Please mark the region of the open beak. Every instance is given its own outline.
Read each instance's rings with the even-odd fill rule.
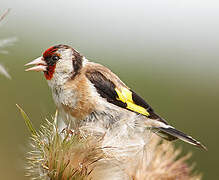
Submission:
[[[26,71],[38,71],[36,72],[43,71],[47,71],[47,65],[43,58],[44,57],[40,57],[36,59],[24,65],[24,66],[35,65],[37,66],[34,66],[25,70]]]

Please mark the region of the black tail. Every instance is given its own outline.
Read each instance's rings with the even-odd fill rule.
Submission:
[[[192,136],[189,136],[182,132],[173,128],[174,127],[166,127],[168,128],[161,127],[157,127],[159,128],[155,128],[154,131],[156,134],[167,140],[172,141],[178,139],[180,139],[185,142],[189,143],[205,150],[207,150],[207,148],[199,142],[191,137]]]

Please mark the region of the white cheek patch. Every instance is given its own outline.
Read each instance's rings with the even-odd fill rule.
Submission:
[[[61,59],[57,62],[55,70],[56,73],[72,73],[73,71],[73,67],[72,60],[70,59]]]
[[[62,52],[61,57],[61,59],[68,59],[72,57],[72,53],[73,53],[71,49],[66,49],[66,50]]]
[[[50,87],[56,87],[64,85],[68,79],[72,76],[73,70],[72,60],[68,59],[65,60],[61,59],[57,62],[55,69],[55,73],[54,71],[53,77],[52,79],[48,81]]]
[[[72,56],[72,51],[71,49],[67,49],[61,53],[61,57],[60,58],[57,62],[55,72],[60,73],[69,73],[73,72]]]

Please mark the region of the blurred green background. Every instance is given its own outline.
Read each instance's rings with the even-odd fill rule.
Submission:
[[[24,72],[24,64],[41,55],[44,50],[53,45],[62,43],[70,45],[78,50],[89,59],[105,65],[111,69],[128,85],[146,99],[149,104],[172,125],[198,139],[208,147],[208,153],[180,141],[175,144],[183,148],[183,153],[193,152],[190,164],[195,163],[195,171],[203,173],[203,179],[218,179],[218,150],[219,146],[218,137],[218,131],[219,123],[218,119],[219,91],[219,38],[218,34],[219,30],[219,2],[208,0],[199,1],[193,0],[175,1],[167,0],[145,1],[113,0],[109,1],[101,0],[56,0],[50,1],[46,0],[30,1],[21,0],[17,1],[7,0],[1,0],[1,15],[7,8],[11,8],[10,14],[1,22],[0,31],[0,40],[7,38],[15,37],[19,40],[11,47],[0,47],[0,50],[8,50],[8,54],[0,54],[0,63],[6,67],[13,79],[9,80],[0,74],[0,118],[1,122],[0,131],[0,165],[1,179],[24,179],[24,155],[27,149],[29,134],[15,105],[17,102],[28,113],[37,129],[47,116],[47,118],[54,114],[55,108],[50,91],[42,74],[38,73]]]

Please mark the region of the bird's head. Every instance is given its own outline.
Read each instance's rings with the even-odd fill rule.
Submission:
[[[69,46],[65,45],[57,45],[51,47],[44,52],[42,56],[26,64],[25,66],[34,65],[36,65],[32,67],[25,70],[28,71],[43,71],[45,76],[47,80],[51,80],[54,76],[65,76],[67,77],[76,75],[80,70],[82,66],[83,56],[82,56],[75,50]]]

